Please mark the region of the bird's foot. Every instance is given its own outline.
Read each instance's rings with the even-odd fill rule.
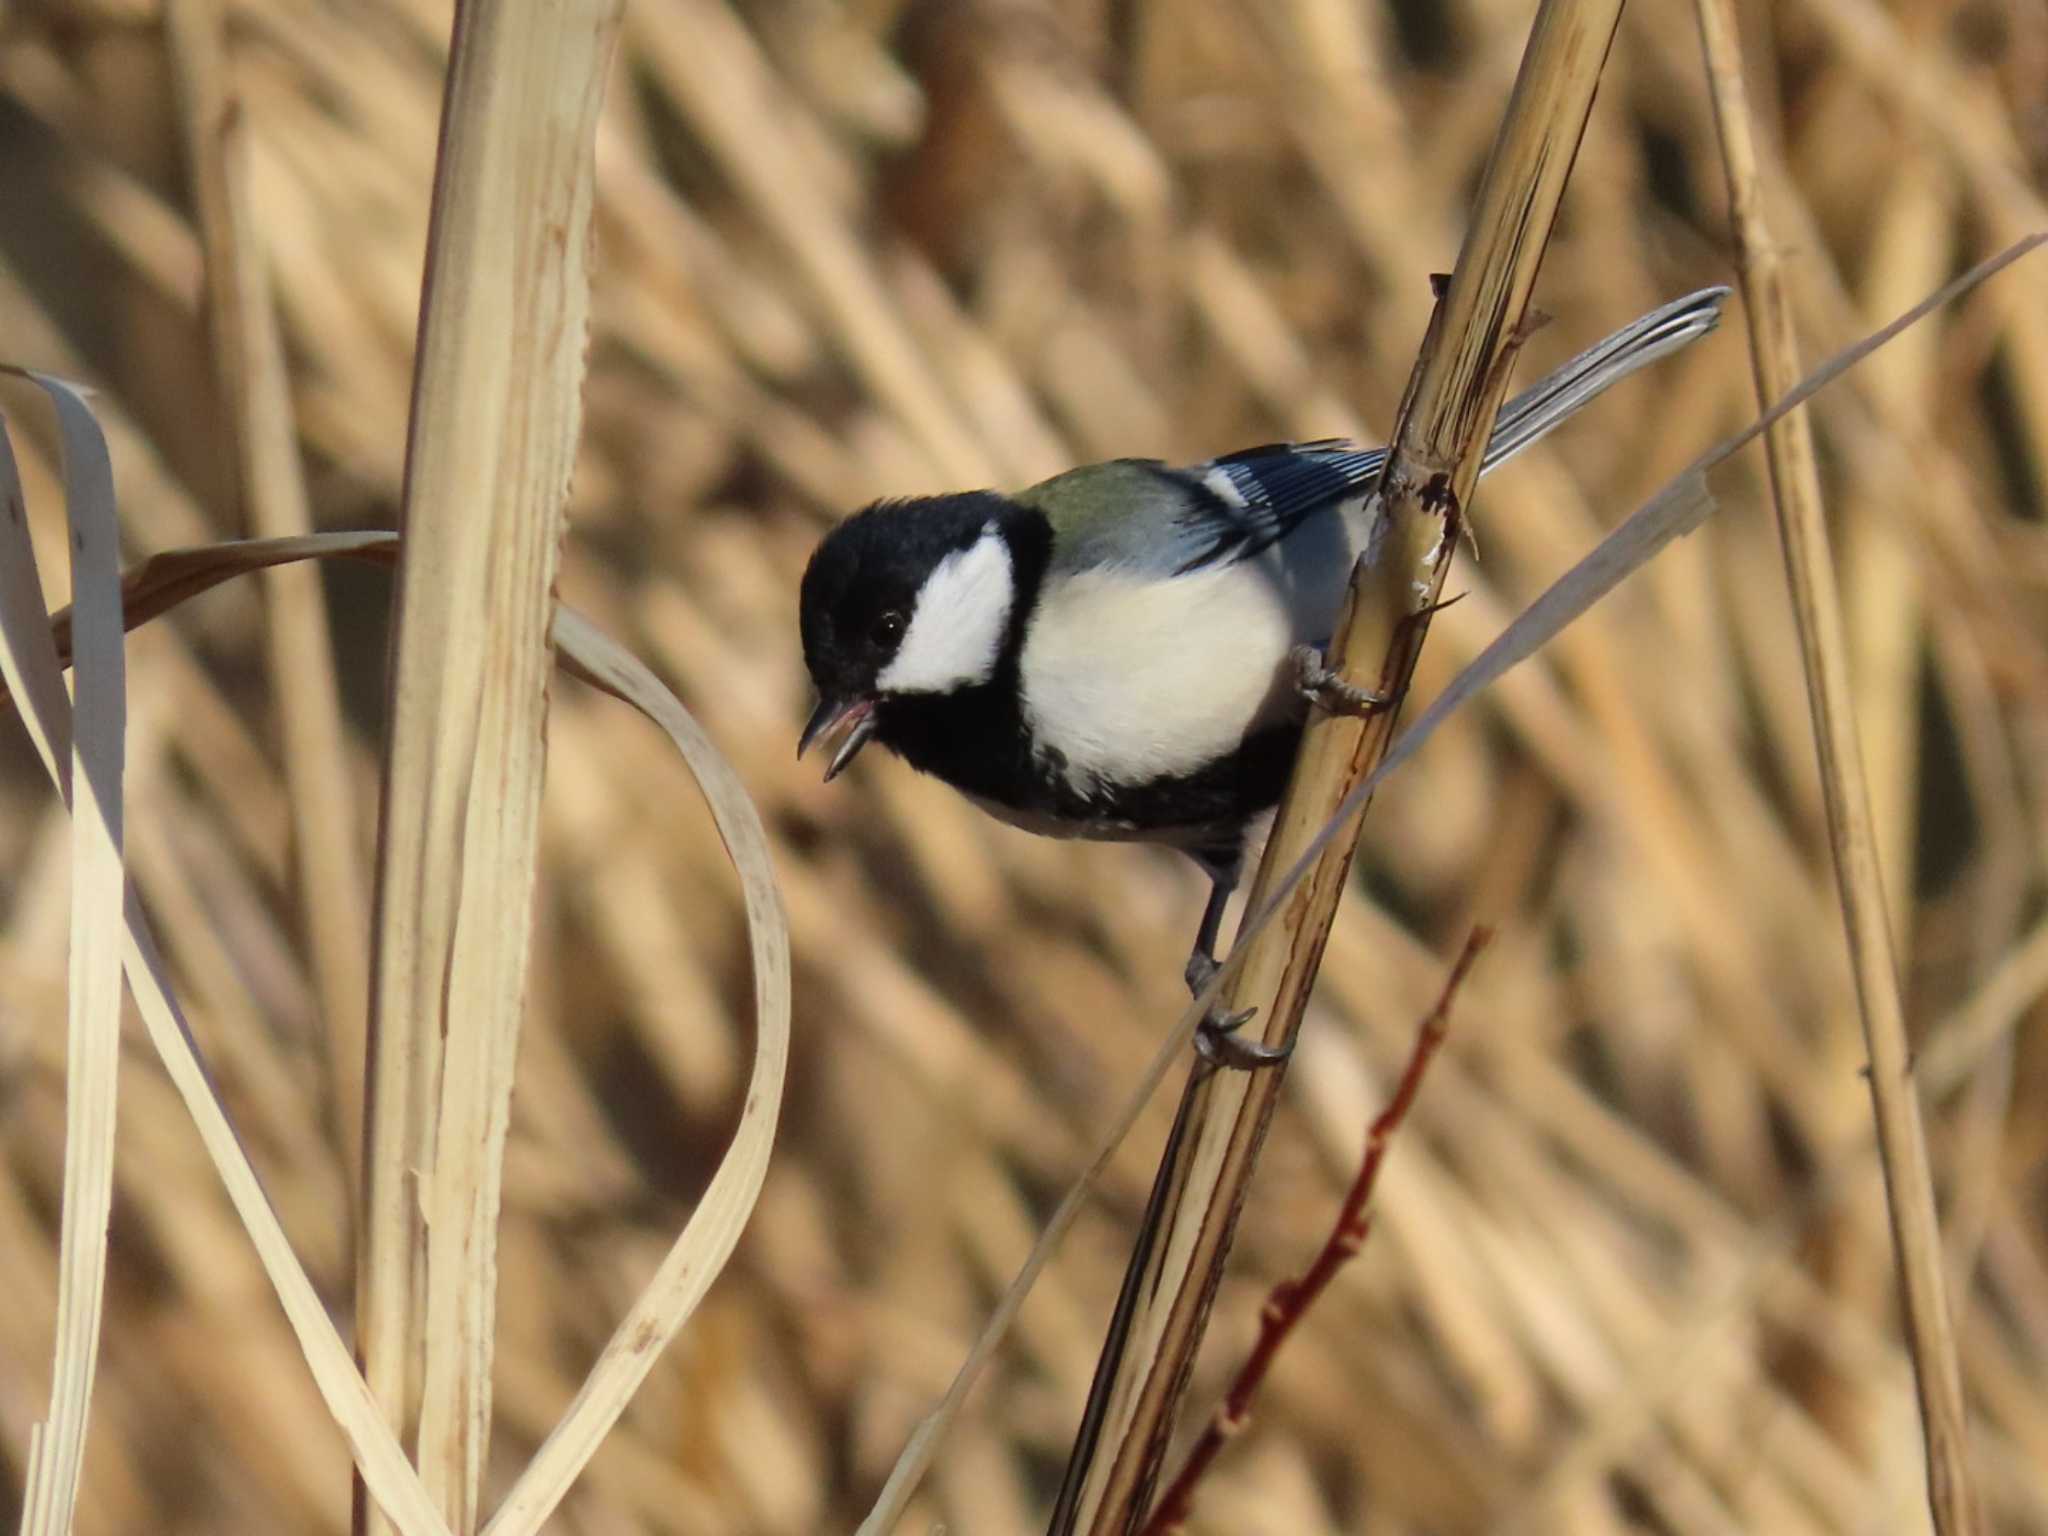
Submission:
[[[1193,1044],[1198,1055],[1212,1066],[1236,1070],[1251,1071],[1275,1066],[1287,1060],[1292,1051],[1292,1045],[1280,1046],[1245,1039],[1237,1032],[1257,1014],[1257,1008],[1250,1008],[1236,1014],[1210,1013],[1197,1025]]]
[[[1387,708],[1391,701],[1390,695],[1350,683],[1328,666],[1323,652],[1314,645],[1295,646],[1291,654],[1298,691],[1312,705],[1330,713],[1366,718]]]
[[[1257,1008],[1248,1008],[1232,1015],[1213,1008],[1197,1027],[1194,1038],[1195,1051],[1209,1066],[1248,1071],[1273,1066],[1288,1059],[1292,1046],[1274,1046],[1264,1042],[1245,1040],[1238,1032],[1256,1016]],[[1186,977],[1191,993],[1199,996],[1219,968],[1219,961],[1198,952],[1188,960]]]

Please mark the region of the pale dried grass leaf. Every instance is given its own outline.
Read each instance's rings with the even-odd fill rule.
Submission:
[[[153,1042],[190,1112],[274,1284],[328,1406],[350,1443],[372,1494],[409,1536],[446,1536],[442,1525],[403,1451],[385,1425],[317,1292],[293,1252],[216,1094],[169,989],[166,975],[131,885],[123,882],[115,855],[116,890],[102,897],[93,921],[125,935],[118,952]],[[0,560],[0,622],[4,622],[6,678],[54,781],[64,788],[63,770],[73,761],[61,750],[73,727],[59,669],[57,630],[43,604],[27,539],[23,502],[10,448],[6,452],[8,536],[19,544]],[[104,493],[105,526],[73,534],[72,549],[104,541],[97,554],[108,580],[96,584],[68,614],[62,649],[68,658],[75,642],[104,679],[109,620],[116,657],[113,682],[119,685],[119,635],[124,622],[110,563],[117,561],[110,483]],[[66,1474],[75,1488],[91,1365],[87,1355],[83,1382],[72,1382],[76,1413],[67,1412],[57,1440],[41,1435],[29,1507],[33,1530],[67,1530],[71,1497],[58,1484]],[[60,403],[68,451],[92,455],[88,444],[71,445],[72,434],[99,435],[81,398],[36,378]],[[104,1171],[111,1174],[112,1080],[116,1039],[107,1040],[105,1071]],[[87,759],[82,746],[77,755],[88,794],[119,760]],[[80,1214],[94,1218],[103,1256],[106,1210],[104,1195],[95,1214],[92,1198],[81,1201]],[[83,677],[79,693],[98,711],[107,705]],[[101,741],[105,728],[87,719],[79,735]],[[118,980],[112,997],[112,1025],[118,1026]],[[73,1223],[67,1178],[65,1227]],[[104,477],[105,449],[101,440],[96,459]],[[99,1278],[92,1281],[95,1325]]]
[[[755,1056],[735,1136],[696,1209],[552,1433],[485,1528],[495,1536],[537,1531],[613,1425],[661,1352],[685,1323],[723,1268],[759,1196],[775,1134],[789,1052],[791,982],[788,928],[762,823],[738,775],[676,697],[645,666],[572,610],[559,607],[552,634],[562,664],[582,679],[633,707],[666,732],[695,775],[742,885],[755,1008]],[[391,563],[400,543],[395,532],[368,530],[238,542],[167,552],[133,567],[122,579],[125,622],[131,628],[231,578],[269,567],[323,557],[351,557]],[[67,648],[67,616],[59,613],[43,631],[60,636],[52,655]],[[1161,1052],[1162,1073],[1175,1052]]]
[[[100,1339],[113,1182],[119,1056],[125,688],[118,581],[118,528],[107,447],[79,390],[51,376],[26,373],[56,407],[61,443],[78,661],[75,697],[66,702],[52,651],[20,482],[10,446],[0,460],[0,491],[8,509],[0,600],[4,604],[5,676],[34,704],[31,732],[47,772],[70,810],[72,835],[65,1146],[55,1355],[49,1414],[31,1434],[23,1530],[36,1536],[62,1536],[70,1527],[79,1486]]]
[[[700,1203],[627,1316],[623,1319],[570,1406],[485,1528],[489,1536],[525,1536],[538,1530],[614,1424],[660,1354],[697,1305],[729,1257],[761,1190],[776,1127],[789,1048],[790,968],[787,927],[759,814],[736,774],[680,702],[646,667],[570,609],[557,609],[554,638],[565,663],[585,680],[635,707],[666,732],[697,778],[743,888],[755,1005],[755,1057],[737,1131]]]

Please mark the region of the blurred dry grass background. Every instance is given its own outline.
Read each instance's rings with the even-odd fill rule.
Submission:
[[[1027,480],[1108,453],[1191,458],[1276,437],[1384,433],[1523,42],[1528,5],[1337,0],[632,0],[601,146],[589,418],[562,589],[671,678],[748,780],[776,837],[797,948],[797,1052],[777,1163],[734,1265],[555,1522],[562,1531],[804,1532],[849,1529],[1172,1011],[1199,881],[1168,855],[1031,841],[879,756],[828,788],[791,750],[807,701],[792,615],[801,562],[831,519],[874,495]],[[1388,1075],[1471,921],[1501,927],[1386,1178],[1376,1239],[1281,1363],[1254,1429],[1225,1460],[1197,1522],[1240,1532],[1891,1532],[1923,1528],[1920,1459],[1802,689],[1760,459],[1723,477],[1724,513],[1439,740],[1381,796],[1194,1397],[1210,1402],[1264,1285],[1313,1251]],[[1876,358],[1818,408],[1880,833],[1922,1057],[1984,1497],[1998,1531],[2048,1530],[2048,880],[2048,290],[2037,260]],[[707,818],[654,732],[566,683],[555,704],[537,960],[508,1167],[497,1373],[500,1471],[523,1463],[686,1212],[729,1130],[748,1041],[738,898]],[[133,555],[243,531],[199,305],[200,257],[159,13],[148,0],[0,12],[0,354],[100,385]],[[342,1309],[349,1295],[350,1021],[324,1018],[297,899],[261,594],[231,587],[132,638],[130,856],[211,1061],[302,1255]],[[1753,97],[1781,135],[1768,189],[1815,356],[2048,216],[2048,13],[2031,0],[1796,0],[1744,7]],[[231,6],[235,57],[320,527],[390,524],[396,499],[448,7],[423,0],[266,0]],[[181,1109],[141,1050],[124,1076],[109,1315],[80,1530],[344,1530],[347,1458]],[[1690,6],[1643,0],[1628,13],[1547,263],[1524,378],[1666,297],[1729,275],[1720,177]],[[62,1126],[64,830],[16,729],[0,754],[0,1518],[10,1517],[48,1366]],[[1740,325],[1725,326],[1490,482],[1475,511],[1481,546],[1421,663],[1426,693],[1662,478],[1752,412]],[[1032,1301],[906,1530],[1033,1531],[1056,1479],[1169,1105],[1161,1103]],[[329,572],[358,795],[334,807],[368,857],[388,578]],[[24,467],[45,544],[56,505],[29,418]]]

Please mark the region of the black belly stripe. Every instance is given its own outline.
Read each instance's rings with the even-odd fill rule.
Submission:
[[[1033,751],[1013,690],[994,684],[944,695],[886,700],[879,708],[877,738],[911,764],[967,793],[1028,817],[1056,822],[1070,835],[1113,839],[1152,836],[1185,842],[1187,834],[1235,836],[1250,819],[1278,803],[1302,732],[1299,722],[1287,722],[1252,733],[1235,753],[1191,773],[1118,786],[1072,781],[1057,751]]]

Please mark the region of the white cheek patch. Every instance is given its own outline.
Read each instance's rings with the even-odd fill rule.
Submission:
[[[991,525],[971,548],[948,555],[935,566],[918,593],[909,626],[891,663],[877,676],[877,688],[883,693],[937,693],[987,682],[993,674],[1014,601],[1014,578],[1008,546]]]

